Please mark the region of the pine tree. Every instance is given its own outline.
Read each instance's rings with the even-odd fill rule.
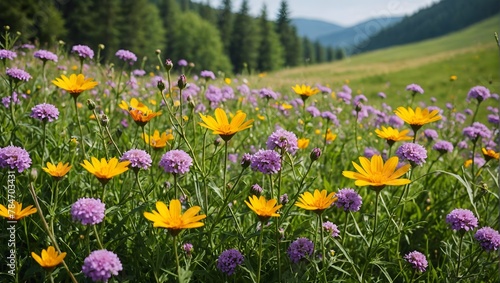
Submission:
[[[199,6],[199,13],[202,18],[208,22],[212,24],[216,24],[218,22],[217,21],[214,9],[212,8],[210,4],[210,0],[207,0],[206,3],[201,3]]]
[[[93,1],[68,0],[65,5],[61,7],[63,12],[63,16],[66,20],[66,27],[68,31],[68,35],[67,39],[68,45],[83,44],[88,45],[92,48],[98,47],[93,44],[91,32],[96,30],[96,26],[95,25],[96,15],[93,11]]]
[[[290,23],[288,5],[286,0],[282,0],[280,4],[280,8],[278,13],[278,17],[276,23],[276,30],[279,36],[281,44],[284,49],[284,60],[286,66],[296,66],[299,64],[300,50],[300,41],[296,33],[295,29]]]
[[[161,17],[163,24],[163,28],[166,34],[165,37],[165,45],[161,49],[163,53],[165,58],[176,58],[176,49],[175,47],[177,38],[179,37],[177,25],[179,21],[180,13],[181,15],[180,8],[176,0],[159,0],[158,6]]]
[[[223,0],[217,20],[217,26],[220,32],[220,36],[223,46],[223,50],[225,54],[229,55],[229,50],[231,38],[231,35],[233,27],[233,15],[231,9],[231,0]]]
[[[326,51],[319,41],[315,41],[314,43],[315,55],[315,59],[316,63],[321,63],[326,61]]]
[[[316,57],[314,45],[307,37],[304,37],[302,42],[303,50],[303,59],[306,65],[312,64],[316,63]]]
[[[256,67],[257,49],[256,45],[257,35],[255,32],[253,19],[249,15],[248,0],[243,0],[240,10],[236,16],[230,44],[230,56],[233,67],[235,73],[241,73],[245,69],[249,72]]]
[[[264,3],[259,20],[260,42],[258,49],[257,69],[260,71],[270,71],[275,70],[281,67],[283,63],[283,50],[280,44],[279,39],[273,28],[273,23],[267,20],[267,9]]]
[[[95,23],[98,28],[88,32],[92,34],[93,41],[93,45],[98,44],[104,44],[105,48],[100,55],[106,59],[103,60],[112,60],[114,53],[120,48],[120,31],[119,27],[123,18],[121,14],[121,5],[120,0],[93,0],[100,8],[95,10],[96,15],[95,19]]]

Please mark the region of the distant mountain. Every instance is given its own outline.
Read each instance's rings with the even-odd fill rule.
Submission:
[[[319,36],[317,39],[321,44],[325,46],[340,47],[344,49],[348,52],[356,46],[365,41],[371,36],[381,31],[386,28],[394,25],[400,22],[404,17],[380,17],[382,18],[377,18],[366,21],[347,28]]]
[[[318,20],[309,19],[301,18],[295,18],[291,20],[291,24],[297,28],[297,32],[300,37],[306,37],[313,41],[317,39],[319,36],[337,31],[344,29],[342,26],[324,21]]]

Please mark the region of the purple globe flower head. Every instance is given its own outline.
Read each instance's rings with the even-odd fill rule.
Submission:
[[[467,149],[468,147],[468,143],[465,141],[460,141],[457,145],[458,148],[463,149]]]
[[[326,86],[320,85],[322,84],[318,84],[316,85],[318,89],[319,89],[321,93],[326,94],[330,94],[332,92],[331,88],[330,88]]]
[[[452,106],[454,105],[450,103],[446,103],[446,108],[450,110],[451,110],[455,107]]]
[[[270,89],[266,88],[261,88],[258,93],[261,98],[267,99],[271,99],[275,100],[279,97],[277,93]]]
[[[365,95],[361,94],[356,96],[355,96],[353,100],[353,104],[356,105],[359,103],[365,102],[369,101],[368,100]]]
[[[58,117],[59,116],[59,112],[57,108],[53,105],[51,104],[44,103],[34,106],[31,110],[31,112],[30,117],[34,118],[43,122],[51,122],[55,121]]]
[[[500,246],[500,233],[490,227],[482,227],[475,233],[474,238],[479,242],[481,246],[484,250],[489,252],[498,250]]]
[[[238,153],[233,153],[235,154],[228,154],[228,160],[233,163],[236,163],[238,159]]]
[[[427,129],[425,130],[424,131],[424,136],[430,141],[432,141],[438,138],[438,134],[436,130],[431,129]]]
[[[35,45],[27,43],[26,44],[22,44],[21,47],[23,49],[30,49],[28,50],[32,49],[35,49]]]
[[[85,59],[92,59],[94,56],[94,51],[89,47],[85,45],[74,45],[71,52],[73,53],[77,53],[80,58]]]
[[[221,88],[222,98],[223,96],[223,101],[229,100],[230,99],[234,99],[234,90],[229,86],[224,86]]]
[[[424,92],[423,88],[420,86],[416,84],[409,84],[411,85],[407,85],[405,89],[408,91],[411,91],[413,94],[414,95],[417,93],[423,94]]]
[[[37,50],[39,51],[35,51],[33,55],[34,57],[40,59],[45,62],[48,61],[58,62],[58,56],[55,54],[49,51],[45,50]]]
[[[438,101],[437,100],[435,97],[431,97],[430,100],[433,104],[434,103]]]
[[[337,94],[337,98],[343,100],[344,103],[349,104],[351,103],[352,96],[350,92],[340,91]]]
[[[433,149],[437,151],[441,154],[449,153],[453,151],[454,148],[452,143],[447,141],[437,141],[432,148]]]
[[[136,149],[132,149],[122,154],[124,155],[120,158],[120,161],[131,161],[130,165],[132,168],[137,170],[142,169],[146,170],[151,166],[152,162],[151,156],[145,151],[144,150]]]
[[[424,272],[428,266],[428,263],[425,255],[417,251],[413,251],[405,255],[404,259],[413,266],[411,267],[415,269],[419,272]]]
[[[247,153],[245,153],[244,155],[243,153],[242,159],[240,163],[243,168],[248,168],[246,167],[250,166],[252,157],[251,154]]]
[[[467,118],[465,114],[461,113],[459,113],[459,112],[455,114],[455,120],[461,124],[463,124],[465,122],[466,118]]]
[[[133,71],[132,70],[132,74],[137,77],[141,77],[145,75],[146,73],[146,71],[141,69],[137,69]]]
[[[137,61],[137,56],[132,52],[128,50],[120,49],[115,53],[115,57],[116,56],[120,59],[131,64],[132,64]]]
[[[0,168],[8,167],[11,169],[17,169],[19,173],[20,173],[27,169],[31,166],[32,161],[29,154],[25,149],[15,146],[8,146],[0,149]]]
[[[102,250],[96,250],[91,252],[89,256],[85,258],[84,263],[82,267],[82,272],[86,277],[90,277],[93,282],[97,282],[99,281],[106,282],[110,279],[112,275],[118,275],[118,272],[123,270],[123,268],[120,260],[116,254],[110,251],[104,249]]]
[[[280,154],[273,150],[260,150],[252,155],[251,167],[253,171],[258,171],[264,174],[273,174],[278,173],[281,169],[281,158]]]
[[[15,82],[28,81],[32,78],[30,74],[27,72],[21,69],[15,68],[7,68],[6,73],[9,78],[13,81]]]
[[[458,231],[463,230],[468,231],[473,229],[477,227],[478,225],[478,221],[477,219],[471,211],[467,209],[453,209],[446,217],[446,222],[450,225],[452,229]]]
[[[259,184],[255,184],[253,185],[252,185],[250,190],[251,194],[258,196],[262,195],[263,189]]]
[[[381,155],[380,152],[376,149],[372,147],[366,147],[364,150],[364,156],[369,159],[371,159],[372,156],[377,155]]]
[[[387,97],[385,93],[384,92],[380,92],[376,95],[379,95],[377,96],[383,99],[385,99]]]
[[[206,80],[210,79],[214,80],[216,79],[215,75],[212,71],[206,70],[202,70],[204,71],[201,71],[200,75],[201,77],[206,79]]]
[[[289,198],[287,194],[286,193],[282,195],[279,198],[279,203],[283,205],[285,205],[289,202]]]
[[[12,60],[17,57],[17,56],[16,52],[4,49],[0,49],[0,59],[3,60],[7,60],[5,59]]]
[[[105,216],[105,205],[100,199],[86,198],[79,198],[71,207],[71,213],[73,221],[77,221],[84,225],[94,225],[102,222]]]
[[[499,115],[491,114],[490,113],[487,117],[487,121],[492,124],[498,126],[500,124],[500,120]]]
[[[388,123],[389,125],[395,128],[398,128],[404,125],[404,121],[396,115],[391,115],[390,117],[389,115]]]
[[[473,110],[472,110],[468,108],[464,110],[464,113],[469,116],[473,115],[474,111],[473,113]]]
[[[329,221],[327,221],[323,223],[322,228],[329,233],[332,237],[336,237],[339,236],[340,232],[336,224],[333,223]]]
[[[272,150],[276,148],[283,149],[290,153],[290,154],[294,154],[298,149],[298,143],[296,135],[292,132],[285,130],[281,128],[271,134],[268,138],[266,143],[267,149]]]
[[[243,84],[239,86],[238,85],[237,89],[242,95],[247,96],[251,94],[251,91],[247,84]]]
[[[486,139],[490,139],[491,137],[491,132],[488,128],[488,127],[483,124],[479,122],[474,122],[471,126],[464,128],[463,131],[464,136],[475,142],[480,138]]]
[[[244,262],[244,257],[238,250],[234,249],[229,249],[222,252],[219,257],[216,265],[219,270],[229,276],[231,276],[236,270],[236,268]]]
[[[325,111],[321,113],[321,117],[333,123],[333,124],[338,126],[339,124],[339,123],[338,119],[336,115],[329,111]]]
[[[500,99],[500,95],[496,93],[492,93],[494,94],[491,94],[491,98],[497,100],[499,100]]]
[[[210,104],[212,108],[216,108],[219,104],[219,103],[223,101],[224,98],[222,93],[221,89],[215,86],[211,85],[210,84],[205,92],[205,96],[210,103]]]
[[[313,148],[313,149],[310,154],[310,157],[311,161],[315,161],[319,159],[320,158],[322,153],[320,148]]]
[[[490,90],[483,86],[476,86],[472,88],[471,88],[468,93],[467,95],[467,99],[468,103],[471,99],[476,99],[479,103],[491,97]]]
[[[193,161],[191,157],[183,150],[170,150],[163,155],[159,163],[160,167],[162,167],[167,173],[178,174],[183,174],[187,173],[192,165]]]
[[[337,197],[337,201],[333,203],[338,207],[336,208],[342,208],[346,212],[350,211],[353,212],[358,212],[362,204],[362,197],[354,190],[350,188],[345,188],[340,190],[334,195]]]
[[[399,147],[396,151],[395,154],[402,160],[406,160],[410,162],[410,164],[419,166],[423,165],[425,162],[427,157],[427,153],[426,149],[422,146],[418,144],[414,143],[405,143]]]
[[[291,243],[287,251],[287,253],[292,263],[299,263],[301,260],[306,259],[312,255],[314,250],[314,246],[313,242],[306,238],[298,238],[298,239]]]
[[[307,112],[313,116],[311,117],[317,117],[321,115],[321,113],[318,108],[312,105],[310,107],[309,105],[306,109]]]
[[[181,249],[185,252],[187,256],[191,256],[192,253],[194,249],[193,245],[190,243],[184,243],[181,247]]]
[[[188,66],[188,64],[187,60],[183,59],[180,59],[177,64],[179,65],[177,66],[184,67]]]

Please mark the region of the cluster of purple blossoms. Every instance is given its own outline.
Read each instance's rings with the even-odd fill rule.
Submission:
[[[362,198],[357,192],[350,188],[345,188],[340,190],[334,195],[337,197],[337,201],[333,203],[339,208],[345,209],[343,210],[347,212],[349,211],[354,212],[360,211],[359,210],[362,204]]]
[[[244,257],[238,250],[234,249],[229,249],[222,252],[219,257],[216,265],[219,270],[229,276],[233,274],[236,270],[236,268],[244,262]]]
[[[256,183],[257,184],[252,185],[250,189],[250,193],[254,195],[259,196],[262,194],[263,190],[263,189],[260,185]]]
[[[393,127],[395,128],[399,128],[404,125],[404,121],[396,115],[390,115],[388,119],[388,124]]]
[[[409,161],[411,165],[416,165],[420,166],[424,164],[426,160],[427,156],[427,152],[425,148],[422,146],[418,144],[414,143],[405,143],[399,147],[396,151],[395,153],[400,159]]]
[[[316,86],[320,91],[321,93],[326,94],[330,94],[332,92],[331,88],[330,88],[326,86],[320,85],[322,84],[317,84]]]
[[[336,237],[339,236],[340,232],[336,224],[333,223],[329,221],[327,221],[323,223],[322,228],[327,231],[327,232],[331,234],[332,237]]]
[[[385,93],[384,92],[380,92],[376,95],[379,95],[377,96],[383,99],[385,99],[387,97]]]
[[[321,117],[327,120],[337,126],[339,126],[339,122],[337,116],[331,112],[329,111],[325,111],[321,113]]]
[[[35,49],[35,45],[27,43],[26,44],[22,44],[21,47],[23,49]]]
[[[457,231],[462,230],[468,231],[473,229],[477,227],[478,225],[478,221],[477,219],[471,211],[467,209],[455,209],[449,213],[446,217],[446,222],[451,225],[452,229]]]
[[[258,171],[264,174],[275,174],[281,170],[281,158],[280,154],[273,150],[260,150],[252,155],[251,163],[251,167],[253,171]]]
[[[411,264],[413,268],[417,270],[419,272],[424,272],[428,266],[428,263],[425,255],[417,251],[413,251],[405,255],[404,258],[407,262]]]
[[[133,168],[139,169],[143,169],[147,170],[151,165],[152,161],[151,157],[146,151],[138,149],[132,149],[124,153],[120,160],[121,161],[131,161],[130,166]]]
[[[181,249],[185,252],[188,257],[191,256],[192,253],[194,249],[193,245],[190,243],[184,243],[181,247]]]
[[[282,195],[279,198],[279,203],[283,205],[285,205],[289,202],[289,198],[287,194],[286,193]]]
[[[447,141],[439,141],[435,143],[432,148],[433,149],[437,151],[441,154],[449,153],[453,151],[454,147],[452,143]]]
[[[465,122],[467,118],[465,114],[458,112],[455,115],[455,121],[456,121],[461,124],[465,123]]]
[[[17,57],[17,56],[16,52],[4,49],[1,49],[0,52],[0,59],[3,60],[7,59],[12,60]]]
[[[342,89],[342,91],[340,91],[337,93],[337,97],[338,99],[342,99],[344,103],[349,104],[351,103],[352,95],[351,96],[352,90],[346,85],[344,85]]]
[[[232,87],[228,86],[224,86],[221,88],[222,98],[223,96],[223,101],[230,100],[230,99],[234,99],[234,91]]]
[[[408,91],[412,91],[413,93],[414,94],[418,93],[423,94],[424,92],[423,88],[420,86],[416,84],[409,84],[411,85],[407,85],[405,89]]]
[[[91,278],[95,282],[101,281],[106,282],[110,279],[112,275],[118,275],[119,271],[123,270],[120,260],[116,254],[110,251],[104,250],[98,250],[91,252],[89,256],[85,258],[84,263],[82,267],[82,271],[85,276]]]
[[[243,84],[236,87],[238,88],[236,88],[242,95],[247,96],[251,94],[251,91],[247,84]]]
[[[321,113],[319,109],[313,105],[306,107],[306,111],[310,114],[311,114],[312,117],[317,117],[321,115]]]
[[[28,81],[31,79],[31,75],[27,72],[21,69],[15,68],[7,68],[6,73],[7,76],[11,79],[17,82],[24,81]]]
[[[206,79],[206,80],[210,79],[214,80],[216,79],[215,75],[212,71],[206,70],[202,70],[204,71],[201,71],[200,75],[201,77]]]
[[[499,115],[491,114],[490,113],[487,117],[487,121],[492,124],[496,125],[500,124],[500,119]]]
[[[102,222],[104,218],[105,214],[105,205],[100,199],[86,198],[79,198],[71,207],[71,213],[73,221],[77,221],[84,225],[94,225]]]
[[[310,154],[310,157],[311,161],[315,161],[319,159],[320,158],[322,153],[320,148],[313,148]]]
[[[490,90],[483,86],[476,86],[472,88],[471,88],[467,95],[467,99],[468,103],[471,99],[475,99],[479,102],[483,102],[482,101],[487,99],[491,97]]]
[[[129,61],[131,65],[132,64],[137,61],[137,56],[132,52],[128,50],[119,49],[115,54],[118,58],[126,62]]]
[[[291,154],[294,154],[298,149],[298,143],[296,135],[292,132],[285,130],[281,128],[271,134],[268,138],[266,144],[267,149],[272,150],[276,148],[284,149]]]
[[[490,139],[491,137],[491,132],[488,128],[488,127],[483,124],[479,122],[475,122],[471,125],[473,126],[465,127],[463,131],[464,136],[468,138],[474,142],[478,140],[479,136],[480,137],[484,139]]]
[[[376,149],[372,147],[366,147],[364,150],[364,156],[369,159],[375,155],[381,155],[380,152]]]
[[[246,167],[250,166],[252,159],[252,155],[248,153],[247,153],[243,154],[243,155],[240,163],[243,168],[248,168]]]
[[[206,91],[205,92],[205,96],[210,103],[210,104],[212,108],[216,108],[219,104],[221,102],[222,102],[224,97],[223,96],[221,89],[213,85],[209,85]]]
[[[34,57],[40,59],[45,62],[45,61],[49,61],[58,62],[58,56],[55,54],[49,51],[45,50],[37,50],[39,51],[35,51],[33,55]]]
[[[292,263],[297,263],[299,262],[303,259],[305,259],[312,255],[314,250],[314,246],[313,242],[306,238],[298,238],[298,239],[291,243],[287,251],[289,258]]]
[[[177,64],[179,65],[177,66],[184,67],[188,66],[188,64],[187,60],[183,59],[180,59]]]
[[[431,129],[427,129],[425,130],[424,131],[424,136],[430,141],[434,140],[438,138],[438,134],[436,130]]]
[[[146,73],[146,71],[141,69],[137,69],[133,71],[132,70],[132,74],[137,77],[141,77],[145,75]]]
[[[20,173],[27,169],[31,166],[32,161],[29,154],[25,149],[15,146],[9,146],[0,148],[0,168],[8,167],[11,169],[17,169],[19,173]]]
[[[89,58],[87,59],[92,59],[94,56],[94,51],[89,47],[85,45],[74,45],[71,52],[73,53],[77,53],[79,57],[81,57],[82,59]]]
[[[178,174],[183,174],[187,173],[192,165],[193,161],[191,157],[183,150],[170,150],[163,155],[159,163],[160,167],[162,167],[167,173]]]
[[[271,99],[275,100],[278,99],[279,96],[278,93],[277,93],[270,89],[266,88],[261,88],[258,93],[261,98],[267,99]]]
[[[475,233],[474,237],[480,244],[482,248],[486,251],[495,251],[499,249],[500,245],[500,233],[490,227],[482,227]]]
[[[368,100],[365,95],[361,94],[356,96],[355,96],[353,100],[353,104],[356,105],[358,105],[360,103],[367,102]]]
[[[34,106],[31,110],[31,112],[30,117],[34,118],[43,122],[52,122],[58,118],[59,114],[59,110],[53,105],[51,104],[44,103]]]

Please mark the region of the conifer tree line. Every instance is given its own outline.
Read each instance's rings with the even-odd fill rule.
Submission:
[[[232,7],[232,0],[223,0],[221,6],[213,8],[208,0],[198,3],[187,0],[18,0],[14,1],[0,1],[0,26],[10,26],[11,30],[21,32],[21,43],[36,42],[42,48],[53,48],[61,39],[69,49],[73,44],[85,44],[96,50],[100,43],[106,47],[101,52],[102,60],[108,62],[115,61],[114,53],[119,49],[127,49],[137,54],[139,58],[148,57],[146,64],[156,65],[155,50],[160,49],[163,58],[170,58],[174,61],[182,59],[195,63],[195,70],[207,69],[235,74],[272,71],[282,68],[337,60],[343,57],[342,52],[298,36],[295,27],[291,25],[288,3],[282,0],[276,21],[271,21],[266,6],[263,6],[258,17],[252,17],[249,13],[249,1],[244,0],[240,7]]]

